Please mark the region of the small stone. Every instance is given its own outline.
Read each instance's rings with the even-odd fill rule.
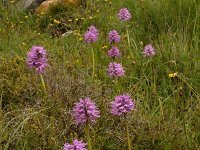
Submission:
[[[21,0],[20,3],[19,7],[20,6],[22,9],[27,9],[33,11],[43,2],[46,0]]]
[[[59,3],[66,5],[78,5],[81,0],[22,0],[19,2],[19,6],[23,9],[27,9],[32,11],[36,11],[37,14],[41,14],[39,13],[44,12],[48,10],[50,6],[58,4],[61,4]]]
[[[79,1],[80,0],[47,0],[45,1],[38,6],[35,10],[37,14],[40,14],[42,12],[46,12],[50,7],[58,4],[62,4],[66,6],[70,6],[77,5]]]

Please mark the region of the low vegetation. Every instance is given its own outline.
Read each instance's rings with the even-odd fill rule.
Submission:
[[[165,150],[176,149],[183,150],[191,149],[197,150],[200,146],[200,55],[200,0],[135,0],[103,0],[89,1],[87,6],[68,7],[60,5],[52,7],[48,12],[39,14],[22,10],[18,7],[17,1],[0,1],[0,104],[0,149],[6,150],[63,149],[64,143],[72,143],[75,138],[88,144],[87,132],[82,124],[76,124],[73,115],[73,108],[80,99],[90,98],[101,112],[95,123],[89,124],[90,136],[92,149],[107,150],[115,150],[130,149],[126,140],[130,139],[131,149]],[[45,47],[48,65],[42,74],[46,90],[41,82],[40,75],[34,69],[29,69],[27,62],[28,53],[33,45]],[[125,120],[123,116],[112,116],[111,111],[111,102],[115,101],[115,96],[129,94],[134,104],[134,109],[127,113]],[[114,77],[108,74],[108,65],[113,61],[122,65],[125,72],[121,77]],[[85,40],[85,34],[92,25],[96,27],[99,33],[97,42],[88,44]],[[131,14],[131,19],[125,22],[119,21],[118,14],[121,8],[127,8]],[[120,34],[120,42],[115,44],[108,42],[108,32],[115,30]],[[121,56],[113,59],[108,56],[108,51],[113,46],[118,46]],[[156,54],[149,57],[144,57],[144,47],[149,44],[154,48]],[[127,136],[125,125],[129,127],[129,139]]]

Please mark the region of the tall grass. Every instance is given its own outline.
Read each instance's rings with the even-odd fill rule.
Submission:
[[[0,74],[1,128],[0,149],[62,149],[64,142],[70,142],[75,138],[82,139],[86,141],[83,128],[75,125],[70,113],[74,103],[83,97],[90,97],[95,100],[101,111],[101,117],[92,129],[91,134],[93,149],[108,149],[113,150],[127,149],[126,140],[125,121],[121,118],[114,118],[109,114],[110,103],[117,94],[129,93],[136,102],[137,110],[130,113],[128,120],[130,131],[131,141],[133,149],[198,149],[200,145],[200,98],[200,78],[200,56],[199,52],[200,20],[200,0],[161,0],[157,1],[147,0],[141,1],[123,0],[114,0],[112,1],[95,1],[95,6],[88,9],[83,13],[82,9],[62,9],[61,14],[53,11],[40,16],[18,9],[17,5],[9,2],[0,5]],[[126,76],[115,83],[107,76],[106,70],[110,60],[107,56],[109,45],[107,39],[107,33],[115,28],[121,35],[122,39],[119,45],[123,56],[117,60],[126,68]],[[47,86],[47,98],[44,100],[40,79],[34,72],[27,69],[26,62],[27,52],[33,45],[43,45],[47,50],[49,66],[44,75],[44,80]],[[95,25],[100,31],[100,41],[92,45],[95,54],[96,72],[95,78],[91,78],[92,66],[90,47],[84,44],[80,39],[90,25]],[[117,20],[118,9],[126,6],[132,14],[133,18],[128,24],[130,40],[130,48],[127,44],[125,26]],[[73,33],[66,36],[54,37],[54,33],[61,27],[53,22],[54,18],[64,23],[66,19],[72,19],[74,22],[68,22],[66,32],[73,29]],[[156,56],[149,59],[142,56],[143,47],[148,43],[152,43],[156,49]],[[178,72],[176,77],[170,78],[168,74]],[[46,30],[50,23],[54,24],[51,30]],[[76,23],[76,18],[82,21]],[[102,48],[106,45],[107,49]]]

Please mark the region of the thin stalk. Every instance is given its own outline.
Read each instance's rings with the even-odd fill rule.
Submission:
[[[3,118],[2,105],[3,96],[3,92],[2,90],[0,101],[0,136],[3,137],[2,133],[3,135],[3,124],[2,126],[3,122]],[[3,138],[2,140],[0,137],[0,142],[2,143]],[[0,149],[2,149],[3,148],[0,144]]]
[[[131,46],[130,43],[130,39],[129,35],[128,26],[126,24],[126,33],[128,45],[130,47]]]
[[[139,3],[140,1],[140,6],[143,11],[144,16],[146,21],[146,24],[148,24],[148,17],[146,12],[145,7],[144,1],[140,0]]]
[[[45,96],[47,96],[47,92],[45,84],[43,77],[43,75],[41,73],[40,76],[41,82]]]
[[[183,116],[184,127],[184,131],[186,136],[186,139],[187,143],[186,141],[187,149],[190,149],[189,138],[188,137],[186,125],[185,116]]]
[[[127,138],[128,146],[128,150],[131,150],[131,141],[129,132],[128,125],[127,115],[125,115],[125,120],[126,128]]]
[[[132,51],[131,50],[130,38],[129,33],[128,26],[126,24],[126,32],[127,40],[129,48],[130,53],[132,58],[134,59],[134,55]]]
[[[87,122],[86,126],[85,131],[86,129],[87,140],[88,150],[92,150],[92,146],[91,142],[90,133],[89,124]]]
[[[95,56],[93,48],[91,46],[92,59],[92,66],[93,70],[92,75],[93,79],[95,76]]]
[[[124,4],[124,0],[121,0],[121,5],[123,5]]]
[[[160,113],[162,119],[164,119],[163,107],[163,103],[160,99],[159,97],[158,101],[159,100]]]
[[[91,0],[91,7],[95,8],[96,7],[95,4],[95,0]]]
[[[105,86],[103,84],[102,86],[101,99],[101,108],[100,106],[102,114],[104,111],[103,110],[105,107],[104,108],[105,104],[105,100],[104,96],[105,92]]]
[[[114,84],[115,93],[118,92],[116,93],[120,93],[120,85],[118,79],[118,77],[115,77]]]

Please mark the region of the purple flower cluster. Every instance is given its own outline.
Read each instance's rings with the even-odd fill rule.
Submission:
[[[111,57],[116,58],[114,57],[119,57],[121,55],[120,51],[117,47],[113,47],[108,51],[108,55]]]
[[[93,124],[96,120],[96,119],[100,117],[100,113],[98,108],[96,107],[95,103],[90,100],[90,98],[85,98],[87,99],[80,99],[80,101],[76,103],[73,109],[73,116],[75,120],[76,123],[79,124],[83,124],[89,122],[93,122]]]
[[[86,144],[81,141],[79,141],[76,139],[75,139],[72,144],[66,143],[65,142],[63,150],[88,150],[84,147],[86,147]]]
[[[108,67],[108,73],[110,77],[118,77],[125,76],[125,72],[121,64],[115,63],[116,62],[111,62]]]
[[[128,9],[127,8],[124,8],[120,9],[120,10],[118,14],[119,19],[122,21],[127,21],[131,19],[131,15]]]
[[[84,35],[84,37],[85,43],[89,44],[95,42],[97,42],[99,33],[98,32],[98,31],[95,26],[90,26],[88,30]]]
[[[144,57],[151,57],[155,55],[155,51],[154,47],[150,44],[149,44],[145,46],[144,49],[143,53]]]
[[[98,31],[95,26],[90,26],[88,30],[89,31],[96,35],[98,37],[99,34]]]
[[[43,73],[45,68],[48,66],[47,61],[46,55],[46,51],[43,47],[39,46],[33,46],[29,52],[27,56],[27,63],[29,68],[35,68],[37,72],[37,73],[41,74]]]
[[[113,31],[110,31],[108,35],[109,43],[119,43],[120,41],[120,37],[119,33],[115,30],[111,30]]]
[[[129,112],[134,109],[135,105],[135,103],[134,103],[129,95],[119,95],[121,96],[116,96],[115,99],[115,101],[111,102],[111,114],[117,116],[122,116],[120,115],[125,114]]]

